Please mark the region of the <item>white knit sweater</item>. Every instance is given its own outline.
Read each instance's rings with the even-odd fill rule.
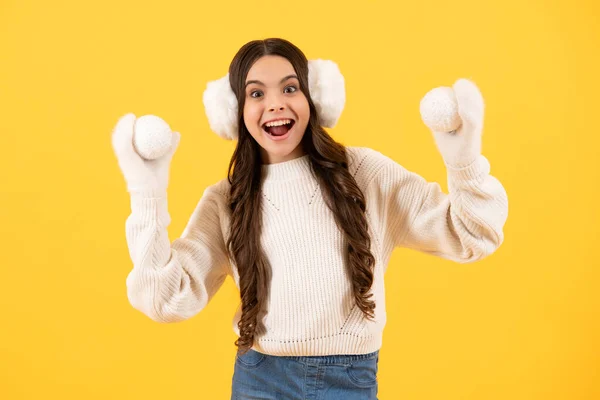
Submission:
[[[490,164],[481,154],[470,166],[457,170],[448,168],[449,195],[442,192],[438,183],[430,183],[375,150],[348,146],[349,168],[366,198],[373,253],[376,259],[372,300],[376,302],[375,321],[367,321],[355,303],[345,264],[345,242],[311,172],[308,156],[277,164],[263,165],[263,231],[261,242],[272,271],[269,302],[262,321],[267,331],[258,331],[253,349],[271,355],[298,355],[364,354],[380,349],[386,318],[384,274],[394,247],[406,247],[460,262],[479,260],[495,251],[503,241],[503,228],[508,212],[507,195],[501,183],[490,174]],[[170,243],[167,230],[170,221],[166,194],[152,197],[141,194],[131,194],[131,214],[126,221],[126,233],[133,269],[127,279],[128,298],[133,306],[157,322],[174,322],[192,317],[204,308],[229,275],[239,288],[239,274],[227,255],[225,246],[230,218],[227,202],[229,184],[225,179],[206,189],[181,237]],[[233,318],[233,330],[239,335],[238,326],[240,307]]]

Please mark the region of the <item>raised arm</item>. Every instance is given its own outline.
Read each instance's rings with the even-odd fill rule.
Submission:
[[[384,246],[389,253],[394,247],[406,247],[460,262],[469,262],[478,260],[494,252],[503,242],[503,228],[508,216],[508,204],[507,193],[499,180],[490,175],[490,165],[487,158],[481,154],[481,139],[483,124],[483,99],[478,89],[472,82],[462,79],[453,86],[462,125],[455,132],[449,132],[432,130],[438,148],[446,164],[449,194],[443,193],[438,183],[428,182],[416,173],[407,170],[391,159],[383,157],[380,170],[371,183],[382,209],[380,216]]]
[[[179,142],[179,133],[173,135],[174,141],[171,151],[157,160],[148,161],[141,158],[132,147],[132,139],[135,116],[128,114],[119,120],[113,132],[113,146],[131,196],[131,213],[126,221],[126,238],[133,267],[126,280],[128,297],[132,306],[158,322],[174,322],[187,319],[201,311],[222,285],[230,270],[223,235],[227,213],[224,195],[214,185],[208,188],[200,200],[182,235],[171,244],[166,230],[171,222],[167,204],[168,171],[170,162]]]
[[[471,165],[461,169],[448,169],[449,194],[444,193],[438,183],[427,181],[416,173],[409,171],[390,159],[380,171],[373,184],[380,188],[379,197],[383,209],[381,213],[385,251],[389,253],[396,247],[404,247],[463,263],[479,260],[493,253],[504,242],[503,227],[507,219],[508,207],[507,195],[501,183],[494,177],[490,175],[490,164],[484,156],[480,155]]]

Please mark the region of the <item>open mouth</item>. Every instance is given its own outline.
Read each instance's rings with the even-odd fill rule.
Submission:
[[[286,120],[281,120],[267,123],[262,126],[263,130],[268,134],[273,137],[280,137],[286,135],[289,131],[294,125],[295,121],[291,119],[284,119]]]

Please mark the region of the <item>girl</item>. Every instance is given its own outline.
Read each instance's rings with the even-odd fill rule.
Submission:
[[[241,302],[233,322],[238,350],[232,384],[232,399],[376,399],[378,354],[386,321],[384,274],[393,249],[402,246],[460,262],[472,262],[493,253],[502,243],[508,196],[500,182],[489,174],[491,166],[481,152],[481,134],[483,123],[483,101],[477,87],[464,79],[453,85],[463,125],[455,132],[433,132],[436,142],[447,167],[449,195],[444,194],[437,183],[430,183],[377,151],[362,147],[346,147],[332,139],[322,126],[334,126],[344,105],[343,78],[333,63],[321,60],[309,61],[295,45],[279,38],[248,42],[237,52],[224,79],[210,83],[203,99],[212,129],[225,138],[237,140],[227,178],[206,189],[181,237],[171,243],[168,236],[167,188],[170,162],[181,135],[174,133],[171,151],[155,161],[143,160],[131,145],[136,117],[130,113],[120,119],[113,132],[113,146],[131,196],[131,213],[126,222],[126,236],[133,268],[126,281],[130,304],[157,322],[176,322],[192,317],[205,307],[229,275],[240,290]]]

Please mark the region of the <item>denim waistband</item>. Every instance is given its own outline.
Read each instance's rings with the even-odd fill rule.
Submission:
[[[313,356],[272,356],[275,357],[279,357],[284,359],[293,360],[305,363],[316,364],[346,364],[354,361],[369,360],[377,358],[379,350],[371,353],[365,354],[339,355]]]

